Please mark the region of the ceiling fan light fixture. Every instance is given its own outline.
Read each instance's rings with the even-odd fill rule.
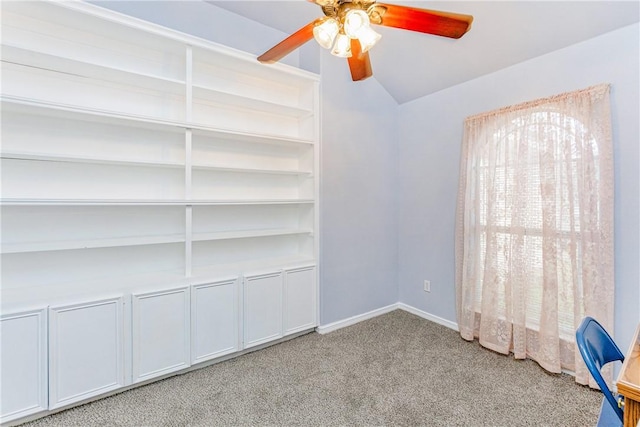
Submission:
[[[353,81],[362,81],[372,76],[372,69],[368,51],[383,37],[371,28],[371,24],[378,25],[456,39],[462,37],[470,28],[474,16],[455,13],[424,9],[377,2],[377,0],[307,0],[320,6],[324,16],[313,20],[256,58],[261,63],[269,64],[278,61],[313,38],[324,48],[328,49],[333,55],[346,58]]]
[[[335,43],[333,50],[330,52],[335,56],[344,58],[348,58],[352,56],[351,47],[351,42],[349,37],[345,34],[340,33],[337,37]]]
[[[353,9],[348,11],[344,17],[344,23],[343,21],[344,30],[347,36],[353,39],[359,38],[360,32],[365,31],[370,27],[370,20],[367,14],[364,10],[358,9]]]
[[[363,53],[366,52],[374,46],[382,37],[382,36],[371,28],[368,27],[360,31],[358,38],[360,42],[361,48]]]
[[[328,18],[321,23],[313,28],[313,35],[315,39],[319,45],[326,49],[330,49],[333,45],[335,39],[338,34],[339,30],[339,24],[336,20],[332,18]]]

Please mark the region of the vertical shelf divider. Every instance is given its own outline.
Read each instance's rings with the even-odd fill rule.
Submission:
[[[185,81],[186,85],[186,92],[185,96],[186,106],[186,120],[189,124],[192,120],[193,89],[193,47],[190,45],[186,45],[185,59],[186,67]]]
[[[192,119],[193,87],[193,49],[191,45],[186,45],[185,57],[186,72],[185,76],[186,86],[186,106],[185,116],[187,123],[191,123]],[[192,256],[193,226],[192,228],[193,208],[191,205],[185,205],[185,277],[192,277]],[[193,162],[192,153],[192,129],[186,127],[185,132],[185,200],[191,200],[192,196],[192,166]]]
[[[193,228],[192,223],[192,213],[193,207],[190,205],[186,205],[185,208],[185,248],[185,277],[190,278],[192,275],[192,232]]]

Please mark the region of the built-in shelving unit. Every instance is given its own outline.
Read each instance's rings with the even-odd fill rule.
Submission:
[[[284,65],[263,66],[250,55],[78,1],[47,1],[3,3],[2,20],[2,50],[1,245],[2,371],[38,367],[32,378],[18,383],[19,375],[2,381],[2,394],[19,396],[0,405],[0,422],[6,422],[64,407],[137,383],[180,371],[191,366],[317,326],[318,228],[319,76]],[[68,360],[90,360],[88,373],[61,362],[62,356]],[[28,337],[37,347],[14,341]],[[162,330],[163,340],[152,340]]]

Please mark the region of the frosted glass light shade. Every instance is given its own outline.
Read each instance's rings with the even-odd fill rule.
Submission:
[[[347,12],[344,19],[344,30],[346,35],[351,38],[354,39],[359,37],[359,33],[370,26],[370,21],[368,16],[366,12],[358,9],[354,9]]]
[[[349,37],[344,34],[339,34],[336,39],[334,47],[331,53],[336,56],[340,57],[347,58],[352,56],[351,47],[351,41]]]
[[[326,49],[330,49],[331,48],[339,30],[339,24],[334,18],[330,18],[325,20],[322,24],[318,25],[313,28],[313,34],[315,39],[319,45]]]
[[[368,51],[372,47],[380,40],[382,36],[369,27],[362,29],[359,33],[358,39],[359,39],[363,53]]]

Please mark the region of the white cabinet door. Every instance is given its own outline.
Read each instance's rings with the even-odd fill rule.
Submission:
[[[244,347],[247,348],[262,344],[282,337],[282,272],[252,276],[246,276],[244,280]]]
[[[307,267],[298,269],[286,270],[284,280],[285,290],[284,335],[290,334],[315,327],[316,325],[316,275],[314,267]]]
[[[1,397],[0,402],[0,422],[4,423],[28,415],[47,409],[48,404],[47,377],[47,315],[46,308],[5,315],[0,316],[0,346],[2,350],[0,370]]]
[[[132,347],[133,359],[132,363],[133,383],[138,382],[179,370],[190,366],[190,326],[189,287],[182,287],[174,289],[148,293],[134,294],[132,300]]]
[[[237,279],[233,279],[205,284],[192,286],[191,316],[192,336],[191,350],[193,364],[212,359],[239,350],[239,325],[240,321],[239,310],[238,283]]]
[[[85,303],[53,307],[49,308],[50,332],[49,360],[50,366],[49,398],[50,410],[116,389],[124,385],[123,297],[118,297]]]

